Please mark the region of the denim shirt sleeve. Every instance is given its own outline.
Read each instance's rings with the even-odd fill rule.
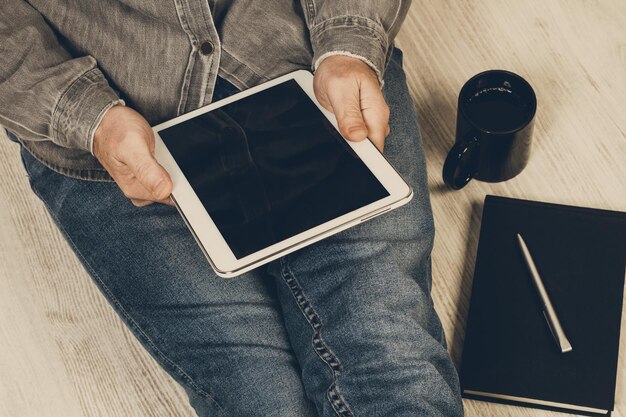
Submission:
[[[382,86],[383,74],[391,54],[394,39],[408,11],[411,0],[344,0],[340,1],[328,0],[301,0],[309,29],[314,53],[313,62],[313,67],[315,71],[324,58],[333,55],[347,55],[359,58],[368,64],[377,74],[379,81]]]
[[[0,123],[24,140],[37,141],[50,140],[61,147],[82,149],[91,152],[93,135],[97,126],[107,109],[116,104],[123,104],[98,68],[95,60],[92,56],[73,57],[60,45],[55,33],[40,14],[24,0],[1,0],[0,5]]]

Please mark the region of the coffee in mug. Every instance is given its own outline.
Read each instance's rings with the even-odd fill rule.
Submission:
[[[536,95],[528,82],[518,75],[504,70],[491,70],[476,75],[466,82],[459,93],[458,104],[456,138],[455,144],[449,152],[444,164],[443,175],[446,184],[455,189],[463,188],[472,178],[488,182],[505,181],[519,174],[527,164],[530,155],[532,134],[537,104]]]

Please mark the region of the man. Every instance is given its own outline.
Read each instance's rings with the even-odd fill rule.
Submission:
[[[419,133],[401,66],[401,54],[392,44],[410,2],[365,0],[239,1],[174,0],[157,2],[110,0],[89,3],[82,0],[3,0],[0,10],[0,121],[21,145],[21,154],[34,192],[39,196],[96,283],[143,345],[184,388],[199,416],[462,416],[457,376],[445,348],[445,338],[430,297],[430,255],[434,233]],[[313,69],[315,92],[321,104],[336,114],[342,134],[350,140],[370,139],[412,185],[415,197],[408,205],[301,250],[233,280],[216,277],[169,199],[172,186],[169,176],[153,157],[154,139],[150,126],[295,69]]]

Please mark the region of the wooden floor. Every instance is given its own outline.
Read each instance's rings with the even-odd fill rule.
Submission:
[[[434,254],[433,297],[448,336],[451,353],[457,362],[460,356],[483,199],[486,193],[626,211],[626,0],[415,0],[397,43],[404,51],[408,80],[423,131],[437,232]],[[14,144],[0,137],[0,417],[151,416],[194,416],[182,390],[162,371],[125,328],[88,277],[39,202],[30,191]],[[521,176],[502,184],[472,183],[462,191],[450,192],[442,185],[441,168],[447,150],[453,141],[457,94],[464,81],[476,73],[493,67],[515,71],[530,81],[539,96],[533,154],[529,165]],[[556,416],[562,414],[465,400],[466,416]],[[626,417],[626,335],[622,339],[615,417]]]

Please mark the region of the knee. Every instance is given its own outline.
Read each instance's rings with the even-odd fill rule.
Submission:
[[[440,340],[441,332],[430,313],[425,317],[417,317],[413,314],[408,314],[398,317],[398,312],[394,309],[385,315],[384,309],[378,309],[377,319],[371,317],[367,327],[343,335],[341,342],[336,342],[334,348],[343,368],[338,383],[348,397],[348,403],[355,405],[368,403],[368,398],[361,397],[360,393],[350,392],[353,387],[363,388],[369,384],[385,392],[385,396],[399,408],[403,410],[402,415],[445,416],[462,416],[462,408],[457,374],[451,359]]]
[[[415,195],[411,201],[405,205],[343,232],[339,236],[339,240],[344,241],[348,238],[358,244],[371,243],[385,243],[396,248],[400,248],[404,245],[408,245],[413,248],[417,247],[426,254],[430,253],[434,240],[435,228],[429,201],[422,200]]]
[[[406,223],[410,236],[421,241],[433,243],[435,232],[435,228],[429,194],[427,189],[423,190],[416,190],[414,187],[414,195],[412,200],[407,205],[407,209],[404,215],[404,222]]]

